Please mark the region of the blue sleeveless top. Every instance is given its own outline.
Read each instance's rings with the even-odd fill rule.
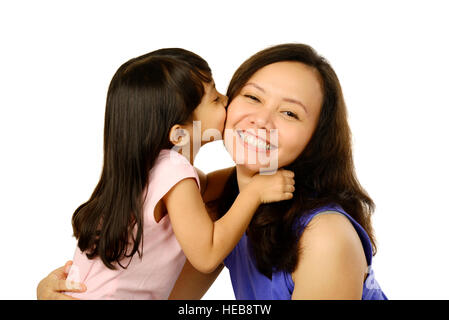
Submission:
[[[224,261],[225,266],[229,269],[230,274],[235,296],[237,300],[290,300],[294,289],[294,283],[290,273],[283,271],[273,271],[271,280],[259,272],[249,246],[247,235],[245,233],[237,245]],[[307,225],[315,216],[331,211],[340,213],[348,218],[356,230],[362,243],[366,258],[368,267],[368,275],[364,283],[362,296],[362,300],[387,300],[387,298],[381,289],[374,276],[374,272],[372,268],[372,248],[370,240],[365,230],[348,214],[338,205],[328,205],[312,210],[300,217],[294,227],[298,232],[298,240]]]

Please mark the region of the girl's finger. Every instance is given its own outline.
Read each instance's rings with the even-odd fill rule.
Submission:
[[[288,192],[286,192],[283,194],[284,200],[288,200],[293,198],[293,194]]]
[[[287,170],[283,170],[283,172],[284,176],[292,178],[295,176],[293,171]]]

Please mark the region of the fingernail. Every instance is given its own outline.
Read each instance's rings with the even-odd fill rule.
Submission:
[[[75,290],[80,290],[81,289],[81,285],[78,283],[74,282],[72,285],[72,288]]]
[[[70,290],[78,290],[82,291],[85,290],[85,285],[81,283],[76,282],[68,280],[66,280],[66,287]]]
[[[75,290],[84,291],[86,288],[84,284],[76,282],[74,282],[73,285],[73,289]]]

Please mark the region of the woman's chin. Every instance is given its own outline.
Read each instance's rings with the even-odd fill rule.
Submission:
[[[276,157],[258,154],[244,152],[239,153],[231,152],[230,153],[235,164],[240,167],[245,169],[245,171],[249,171],[254,173],[271,172],[277,172],[278,166],[277,155]]]
[[[244,169],[255,174],[258,173],[275,172],[278,168],[278,158],[279,154],[277,148],[273,150],[260,149],[242,142],[235,134],[234,136],[224,140],[225,147],[236,165]]]
[[[241,169],[244,169],[246,172],[254,174],[274,174],[278,169],[277,163],[276,165],[264,164],[256,162],[257,163],[242,162],[238,163],[238,162],[234,160],[236,162],[236,166]]]

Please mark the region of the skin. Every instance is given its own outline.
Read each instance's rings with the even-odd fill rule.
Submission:
[[[196,183],[194,179],[184,179],[179,182],[161,199],[159,207],[166,208],[176,237],[184,253],[192,265],[201,272],[208,273],[213,272],[238,242],[248,225],[254,213],[261,203],[265,203],[286,200],[291,198],[294,187],[293,173],[285,170],[281,170],[271,176],[254,176],[251,181],[241,192],[230,209],[223,217],[216,221],[211,220]],[[201,122],[201,129],[202,133],[212,128],[223,128],[226,115],[224,100],[222,95],[218,94],[213,83],[205,85],[205,93],[200,104],[193,112],[193,118]],[[188,123],[187,125],[175,125],[171,131],[181,128],[189,132],[189,145],[193,146],[194,140],[193,127]],[[193,165],[193,156],[189,159]],[[187,135],[181,140],[187,140]]]
[[[204,83],[205,91],[205,95],[201,102],[193,112],[193,119],[201,121],[201,135],[203,136],[207,131],[212,129],[221,133],[223,132],[225,120],[226,120],[226,108],[228,100],[226,96],[218,92],[215,86],[215,83],[212,79],[212,83]],[[201,145],[205,144],[210,141],[201,141]]]
[[[268,131],[274,129],[278,129],[278,161],[279,167],[285,166],[297,158],[308,143],[318,122],[322,99],[322,94],[320,78],[315,70],[298,62],[279,62],[264,67],[254,74],[239,94],[229,104],[225,129],[232,130],[233,145],[225,141],[228,150],[235,161],[236,152],[235,148],[240,138],[237,132],[243,130],[258,129]],[[363,283],[366,276],[367,265],[362,244],[355,230],[348,219],[336,214],[328,214],[315,217],[303,233],[298,246],[301,257],[292,275],[295,286],[292,299],[360,299],[362,295]],[[208,274],[200,273],[187,261],[185,266],[174,287],[169,299],[200,299],[222,270],[223,265],[219,265],[215,270]],[[232,168],[227,168],[207,175],[208,188],[202,198],[206,202],[216,199],[220,194]],[[240,191],[244,189],[261,167],[261,163],[236,165],[238,186]],[[46,277],[41,282],[40,287],[46,288],[45,295],[41,292],[41,297],[47,298],[56,291],[56,281],[50,282]]]
[[[278,130],[278,141],[276,147],[278,155],[278,164],[280,168],[294,161],[304,149],[314,132],[318,119],[322,102],[321,85],[320,80],[314,69],[296,62],[281,62],[269,65],[257,71],[249,80],[238,95],[231,101],[228,107],[228,115],[226,125],[227,132],[232,129],[233,149],[228,148],[229,143],[225,140],[228,151],[237,163],[236,146],[242,144],[242,140],[236,132],[240,130],[261,133],[269,136],[269,130]],[[243,177],[250,177],[259,171],[264,166],[259,162],[250,165],[246,154],[242,165],[237,164],[238,176]]]
[[[209,142],[221,138],[223,131],[226,118],[226,113],[227,97],[218,92],[215,86],[215,82],[213,80],[209,83],[203,83],[205,93],[199,105],[194,109],[192,117],[194,121],[199,121],[201,126],[200,136],[205,139],[201,139],[200,145],[196,149],[193,140],[194,134],[193,123],[189,121],[187,124],[177,124],[172,127],[170,131],[170,138],[173,143],[180,146],[184,146],[189,143],[191,156],[189,160],[192,165],[193,161],[200,147]],[[211,139],[209,132],[216,133],[219,135]]]
[[[278,145],[279,166],[281,167],[290,163],[298,157],[309,141],[317,125],[322,99],[320,79],[314,69],[297,62],[280,62],[266,66],[255,73],[241,91],[228,106],[226,129],[233,130],[234,149],[228,149],[235,162],[235,147],[239,137],[236,131],[253,129],[268,130],[277,129],[279,134]],[[314,218],[304,232],[300,240],[298,248],[302,257],[292,275],[295,286],[291,299],[360,299],[362,295],[363,283],[366,275],[367,265],[361,241],[349,220],[338,214],[326,214]],[[208,277],[200,275],[190,266],[186,265],[175,286],[170,299],[200,299],[221,271],[222,265]],[[261,163],[251,164],[236,165],[238,186],[240,190],[245,187],[252,177],[261,167]],[[226,169],[221,171],[215,183],[219,190],[222,183],[221,178],[226,178],[230,171]],[[292,103],[293,99],[302,103]]]
[[[227,97],[218,92],[215,86],[215,82],[213,80],[209,83],[203,83],[205,93],[200,103],[195,109],[193,113],[193,121],[201,121],[201,136],[203,136],[207,130],[214,129],[221,133],[223,132],[226,114]],[[190,149],[189,154],[193,156],[188,159],[193,166],[193,159],[195,158],[196,154],[192,139],[194,135],[192,122],[184,125],[178,124],[174,125],[170,131],[170,138],[173,144],[178,145],[186,144],[188,142]],[[167,209],[164,201],[160,201],[155,205],[154,214],[155,219],[158,223],[167,213]],[[197,170],[201,186],[201,193],[204,193],[206,189],[206,175],[199,170]],[[203,141],[202,139],[201,144],[203,145],[210,141]]]

